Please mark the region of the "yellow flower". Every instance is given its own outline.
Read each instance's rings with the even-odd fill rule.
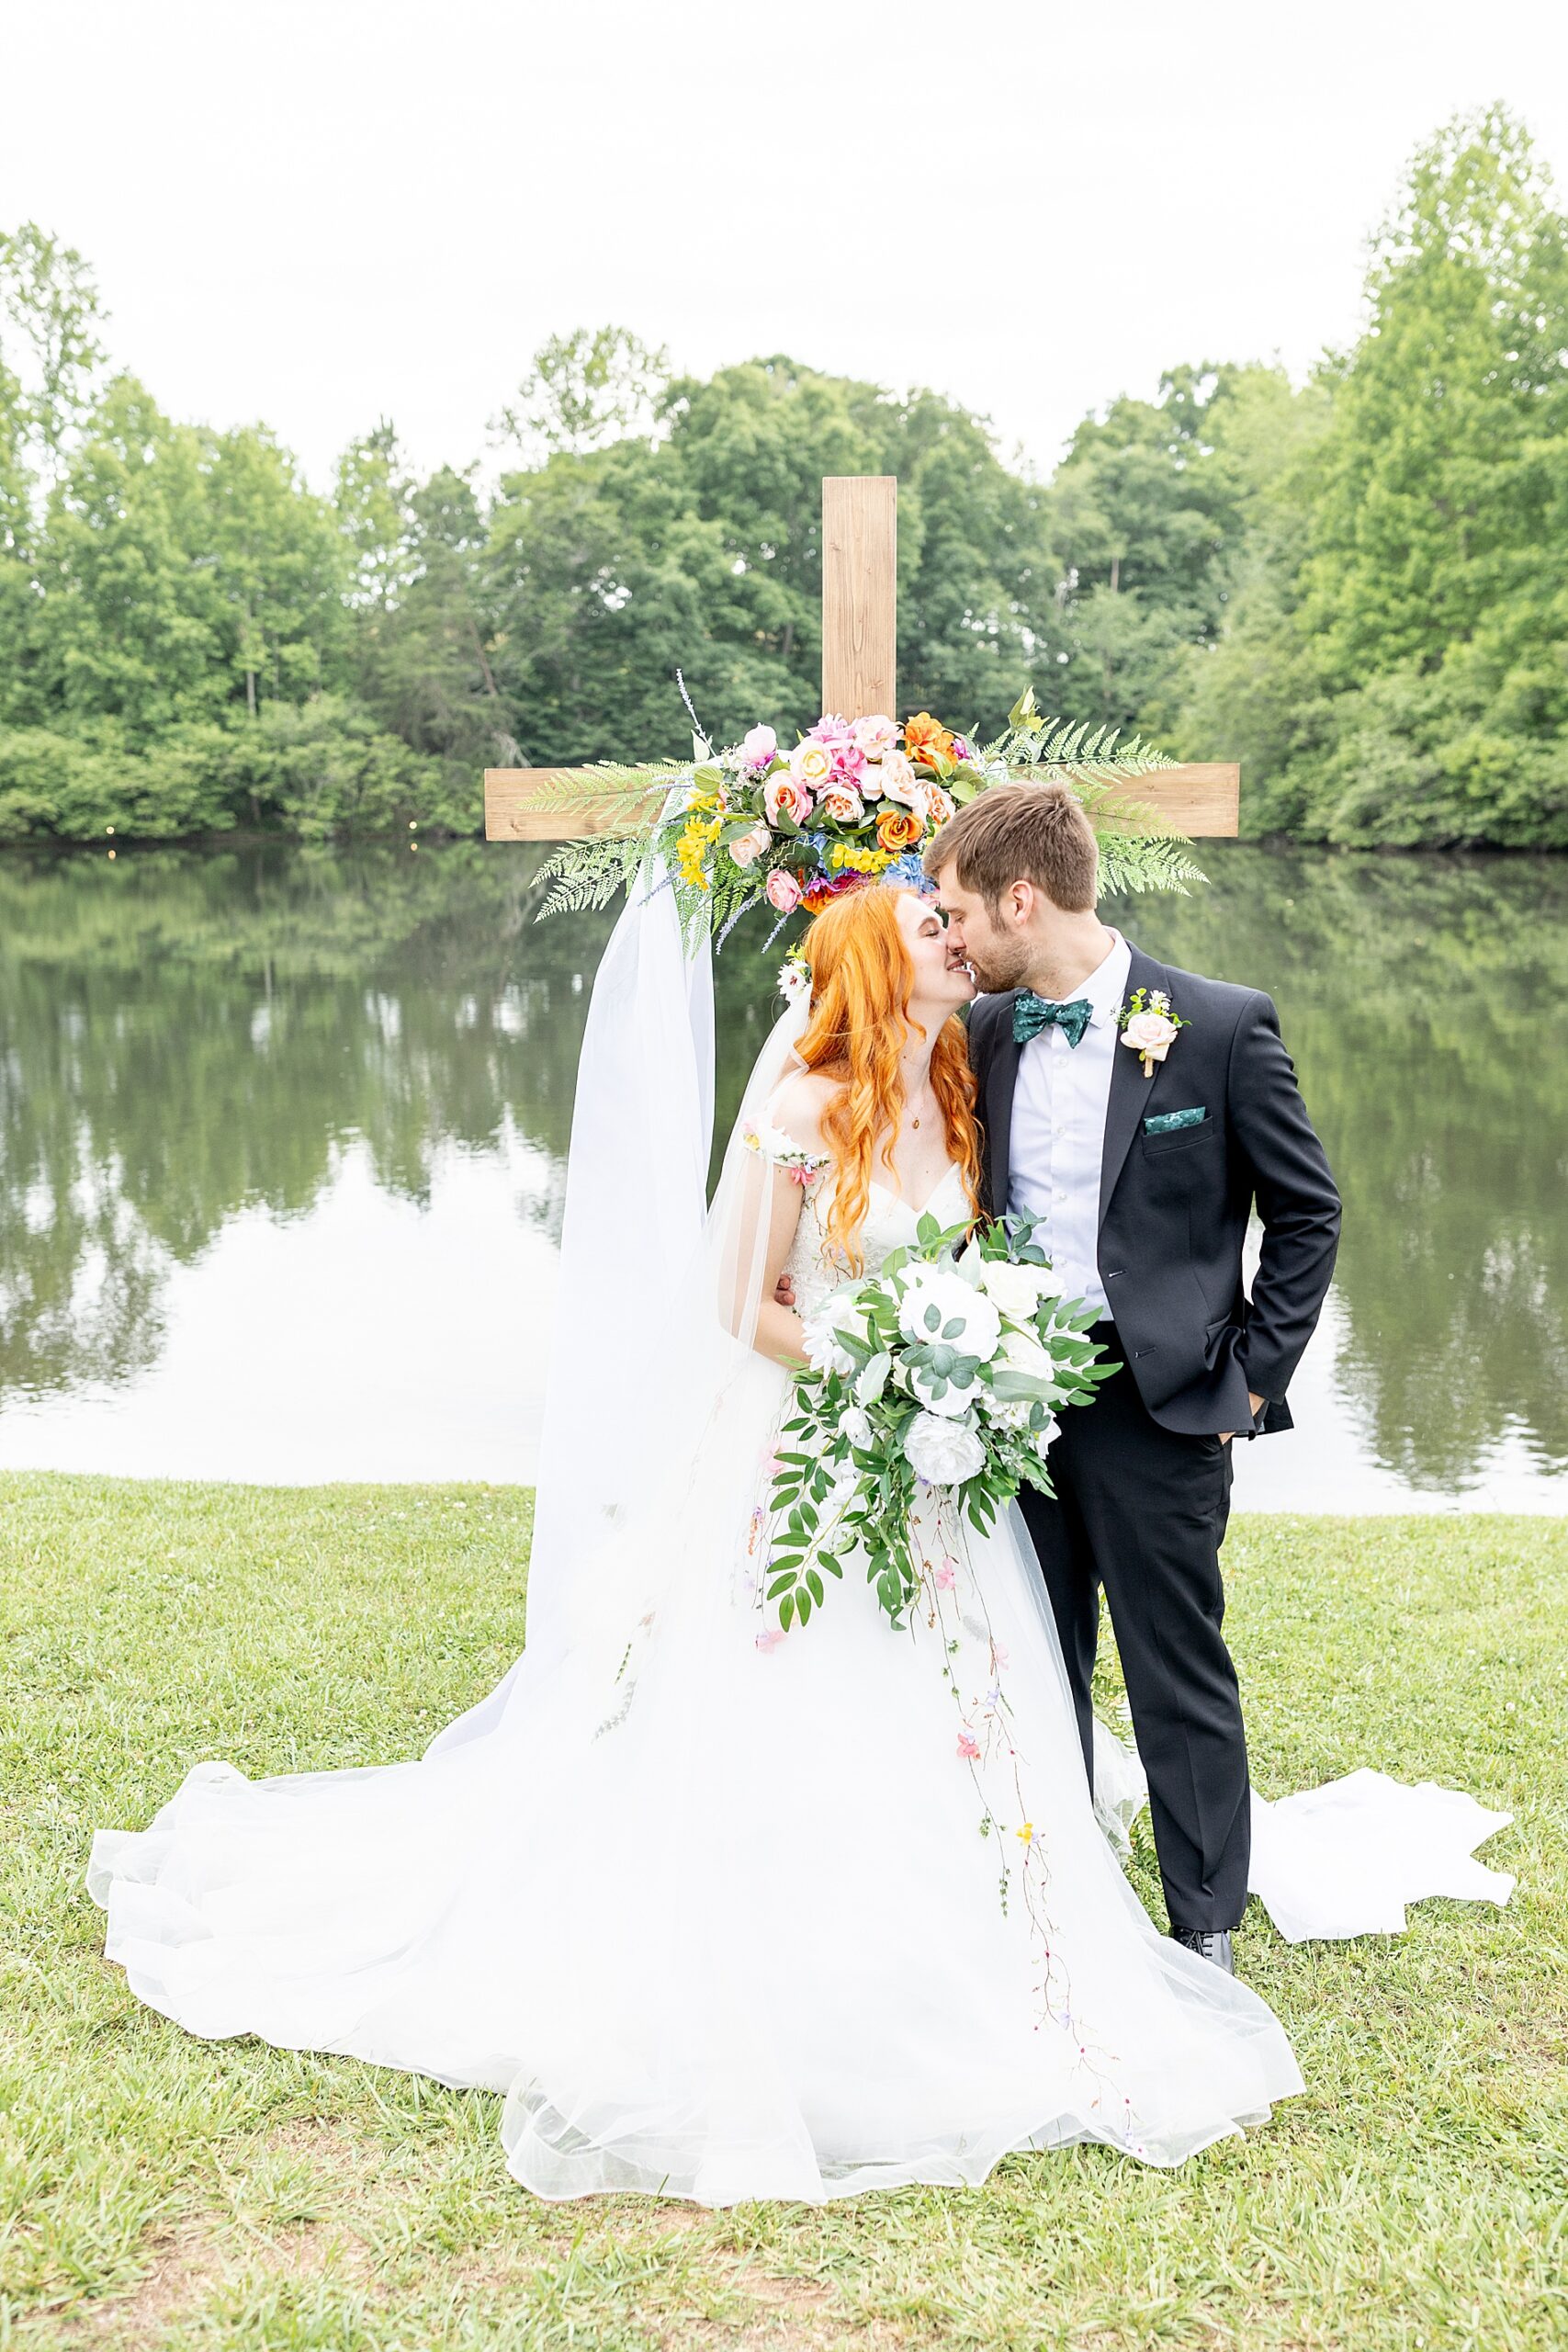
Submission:
[[[677,842],[677,859],[682,877],[689,887],[705,891],[712,887],[706,868],[706,857],[722,827],[722,818],[715,817],[709,822],[694,816],[690,818]]]
[[[874,876],[883,871],[893,862],[891,854],[886,851],[862,847],[840,842],[829,848],[829,865],[835,868],[851,870]]]
[[[1021,1842],[1027,1847],[1032,1842],[1032,1824],[1026,1822],[1015,1834]]]

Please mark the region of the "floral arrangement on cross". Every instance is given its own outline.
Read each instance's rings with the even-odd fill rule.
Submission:
[[[786,748],[773,725],[756,724],[736,743],[716,752],[699,728],[691,763],[597,763],[536,804],[541,810],[570,805],[590,816],[593,833],[557,850],[540,871],[546,895],[540,917],[603,906],[636,883],[673,888],[689,935],[724,938],[739,916],[764,901],[782,922],[799,909],[813,913],[840,895],[876,880],[922,882],[921,854],[933,834],[978,793],[1010,782],[1063,780],[1077,795],[1096,827],[1107,889],[1181,889],[1202,876],[1187,854],[1188,843],[1153,810],[1125,797],[1128,782],[1174,763],[1136,737],[1122,744],[1116,730],[1043,717],[1031,689],[1014,705],[1003,733],[987,744],[921,710],[900,722],[883,713],[853,719],[825,714]]]

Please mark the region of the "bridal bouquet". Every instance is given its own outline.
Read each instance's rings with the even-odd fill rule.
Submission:
[[[845,1283],[806,1321],[808,1370],[799,1374],[775,1459],[766,1591],[784,1629],[807,1623],[850,1557],[861,1559],[881,1606],[897,1625],[919,1585],[914,1512],[923,1491],[934,1490],[984,1532],[1025,1482],[1052,1494],[1045,1459],[1059,1410],[1091,1400],[1097,1385],[1116,1368],[1087,1335],[1094,1312],[1059,1296],[1030,1219],[997,1221],[964,1244],[965,1227],[943,1231],[930,1216],[919,1221],[917,1245],[892,1252],[877,1274]]]

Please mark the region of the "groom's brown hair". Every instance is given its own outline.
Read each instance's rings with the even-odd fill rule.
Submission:
[[[1063,911],[1092,910],[1097,899],[1098,851],[1093,829],[1080,803],[1064,784],[1007,783],[984,790],[935,834],[923,854],[924,873],[934,879],[944,867],[953,866],[960,888],[977,893],[994,915],[1004,894],[1015,881],[1029,880]]]

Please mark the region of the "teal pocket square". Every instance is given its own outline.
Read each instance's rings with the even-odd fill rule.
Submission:
[[[1150,1135],[1160,1135],[1198,1125],[1207,1118],[1206,1106],[1197,1106],[1145,1117],[1143,1124],[1145,1132]]]

